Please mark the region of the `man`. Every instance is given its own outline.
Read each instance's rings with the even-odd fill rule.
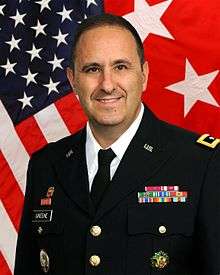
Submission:
[[[220,141],[207,135],[199,138],[193,134],[160,121],[141,102],[141,93],[146,87],[148,72],[148,67],[144,59],[143,46],[135,29],[123,18],[107,14],[89,18],[81,24],[74,40],[71,68],[67,70],[69,81],[76,92],[89,120],[85,129],[76,134],[49,145],[32,156],[29,166],[24,211],[18,240],[15,270],[15,275],[38,275],[42,274],[65,275],[136,275],[153,274],[186,275],[216,275],[220,273],[220,155],[217,145]]]

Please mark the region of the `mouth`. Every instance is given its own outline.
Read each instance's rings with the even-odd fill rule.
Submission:
[[[107,104],[110,103],[114,103],[120,100],[122,97],[121,96],[119,97],[105,98],[99,98],[101,99],[97,98],[96,100],[101,103]]]

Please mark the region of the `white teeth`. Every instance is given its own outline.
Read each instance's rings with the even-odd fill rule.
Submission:
[[[98,101],[100,101],[104,103],[109,102],[110,103],[120,99],[121,98],[112,98],[110,99],[98,99]]]

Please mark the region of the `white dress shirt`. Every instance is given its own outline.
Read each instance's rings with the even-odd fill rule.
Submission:
[[[131,141],[135,134],[139,126],[144,112],[144,108],[143,104],[141,104],[141,108],[137,117],[127,130],[110,146],[116,156],[111,163],[110,168],[110,178],[112,179],[124,154]],[[98,150],[103,149],[96,140],[93,134],[89,125],[89,123],[87,123],[86,129],[87,133],[86,138],[86,158],[88,174],[89,184],[89,189],[91,192],[91,188],[93,180],[97,172],[98,168]]]

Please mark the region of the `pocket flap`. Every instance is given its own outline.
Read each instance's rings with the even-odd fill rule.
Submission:
[[[181,203],[175,204],[171,203],[163,204],[156,203],[154,204],[146,204],[132,207],[128,208],[128,234],[141,234],[145,233],[159,235],[164,235],[181,234],[186,236],[190,236],[193,234],[194,224],[194,217],[193,210],[191,209],[189,204]]]

